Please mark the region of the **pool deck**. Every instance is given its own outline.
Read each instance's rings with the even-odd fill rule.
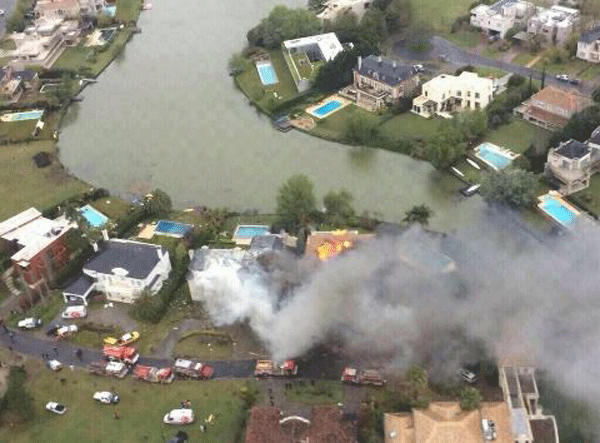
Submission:
[[[332,94],[334,95],[329,96],[316,104],[310,106],[306,108],[305,112],[318,119],[323,119],[353,103],[349,99],[344,98],[337,94]],[[325,115],[320,116],[313,112],[324,105],[328,102],[334,100],[341,102],[341,106],[330,112]]]
[[[538,197],[538,202],[537,207],[543,215],[544,215],[548,218],[564,228],[571,229],[576,220],[581,216],[581,212],[572,205],[566,201],[560,193],[556,191],[548,191],[548,193]],[[550,213],[543,208],[544,204],[548,199],[552,199],[556,201],[566,208],[566,209],[574,214],[573,222],[568,225],[564,224]]]
[[[512,151],[511,150],[494,144],[489,142],[484,142],[473,148],[473,152],[472,157],[477,160],[481,162],[485,165],[497,171],[509,166],[515,159],[521,155]],[[495,165],[489,162],[479,154],[480,148],[484,145],[491,146],[493,150],[495,150],[497,154],[505,157],[509,159],[510,161],[504,168],[499,168]]]

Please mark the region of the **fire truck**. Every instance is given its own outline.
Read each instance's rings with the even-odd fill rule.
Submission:
[[[178,378],[185,379],[191,378],[192,379],[207,380],[211,378],[214,373],[214,369],[210,366],[204,363],[181,359],[177,359],[174,364],[173,368],[175,374]]]
[[[358,385],[363,385],[384,386],[386,382],[383,378],[380,372],[375,370],[366,370],[359,372],[357,369],[348,367],[344,369],[341,377],[341,381],[345,383],[353,384]]]
[[[103,348],[103,353],[106,358],[111,361],[116,361],[128,364],[129,365],[135,365],[139,359],[139,355],[135,348],[129,347],[105,346]]]
[[[137,365],[134,370],[133,373],[136,379],[156,383],[161,383],[166,384],[171,383],[174,379],[174,373],[172,368],[168,367],[164,368],[160,368],[149,366]]]
[[[255,371],[255,377],[292,377],[298,374],[298,366],[294,360],[289,360],[285,361],[282,365],[277,365],[274,361],[268,360],[258,360],[256,364]]]
[[[127,365],[123,363],[119,362],[107,362],[100,361],[98,362],[92,362],[88,367],[89,372],[96,375],[111,376],[119,378],[124,378],[130,370]]]

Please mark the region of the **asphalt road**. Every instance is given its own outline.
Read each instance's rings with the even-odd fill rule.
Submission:
[[[4,36],[5,32],[5,26],[6,22],[14,9],[16,4],[16,0],[0,0],[0,9],[4,10],[5,14],[2,16],[0,16],[0,37]]]
[[[523,76],[527,78],[531,77],[536,80],[540,80],[542,75],[541,71],[523,66],[499,60],[491,59],[459,47],[453,43],[439,36],[434,36],[429,40],[433,47],[431,51],[423,56],[426,59],[434,59],[439,60],[441,56],[444,56],[446,62],[458,67],[468,65],[495,68]],[[574,86],[555,79],[553,75],[546,73],[546,84],[562,86],[568,85],[576,89],[585,94],[590,94],[595,89],[595,85],[590,82],[586,82],[582,81],[580,85]],[[398,42],[394,47],[394,53],[403,58],[407,58],[407,53],[403,46],[402,42]]]

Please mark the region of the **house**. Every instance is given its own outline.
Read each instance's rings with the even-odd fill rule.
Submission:
[[[78,19],[82,16],[96,16],[102,12],[106,6],[105,0],[38,0],[35,5],[34,12],[37,18],[48,20],[65,19]]]
[[[555,5],[548,9],[544,8],[538,8],[536,14],[530,18],[527,23],[527,33],[530,38],[537,35],[541,36],[541,42],[546,45],[561,46],[565,45],[569,37],[576,29],[580,20],[580,14],[579,10],[561,6]]]
[[[490,78],[482,78],[472,72],[464,71],[457,76],[442,74],[423,84],[421,95],[413,100],[412,112],[427,118],[438,113],[449,118],[449,113],[461,110],[476,110],[485,108],[492,100],[494,96],[494,80]]]
[[[14,103],[18,101],[21,97],[24,89],[22,80],[19,78],[14,76],[14,71],[12,67],[8,66],[0,69],[0,100],[5,102]]]
[[[62,291],[65,302],[75,302],[87,304],[89,295],[95,290],[106,294],[108,300],[127,303],[133,303],[145,289],[154,294],[158,293],[171,270],[171,265],[168,251],[161,246],[128,240],[116,239],[112,239],[99,243],[98,250],[91,259],[84,264],[81,275]]]
[[[42,216],[41,212],[34,208],[30,208],[0,223],[0,250],[10,254],[13,272],[20,277],[27,292],[34,292],[43,295],[48,289],[47,284],[53,282],[59,272],[64,269],[70,258],[70,251],[65,237],[67,232],[76,225],[63,217],[53,220],[48,219]]]
[[[14,40],[16,47],[10,54],[13,59],[13,64],[20,65],[40,65],[45,68],[50,68],[66,47],[66,41],[75,41],[79,34],[79,26],[77,21],[65,21],[61,19],[56,19],[51,21],[41,20],[37,20],[34,26],[28,28],[22,33],[12,33],[12,39]]]
[[[568,195],[588,187],[591,176],[591,155],[590,150],[586,144],[571,139],[567,141],[560,143],[558,147],[549,150],[545,167],[545,175],[559,186],[559,192],[564,195]]]
[[[582,33],[578,42],[576,56],[581,59],[594,63],[600,63],[600,26],[597,26],[587,31]]]
[[[513,443],[511,429],[509,409],[505,402],[482,402],[480,410],[468,411],[462,411],[458,402],[431,402],[427,409],[421,410],[414,409],[409,413],[384,413],[384,443],[419,443],[423,442],[434,443],[458,442],[463,443],[480,443],[492,440],[496,443]]]
[[[299,92],[307,91],[310,87],[310,78],[315,70],[315,65],[332,60],[338,54],[344,50],[335,33],[330,33],[322,34],[290,40],[287,40],[282,43],[282,52],[295,83]]]
[[[419,84],[419,77],[412,66],[383,57],[372,55],[363,59],[359,55],[356,67],[353,71],[353,85],[345,89],[345,94],[351,94],[351,98],[355,100],[357,105],[372,111],[379,109],[387,105],[394,105],[401,97],[410,97]]]
[[[321,12],[317,14],[317,17],[323,21],[332,21],[343,15],[351,12],[356,15],[359,20],[370,7],[372,0],[329,0],[325,3],[325,7]]]
[[[318,443],[357,443],[353,424],[347,419],[339,408],[334,406],[318,406],[313,408],[310,419],[299,416],[284,416],[278,408],[272,407],[253,407],[250,412],[245,439],[245,443],[299,443],[303,442]]]
[[[555,417],[544,415],[539,402],[539,393],[536,382],[534,368],[525,366],[521,367],[503,366],[499,372],[499,380],[505,399],[510,409],[512,437],[511,441],[518,443],[559,443],[559,437]]]
[[[324,261],[334,257],[343,252],[356,246],[357,243],[375,238],[375,234],[358,234],[358,231],[346,230],[337,230],[335,231],[316,231],[311,233],[307,238],[305,248],[305,256],[318,259]]]
[[[490,5],[482,4],[478,5],[470,11],[470,24],[485,31],[490,35],[496,35],[503,39],[508,30],[514,27],[522,28],[526,28],[529,18],[535,14],[536,10],[535,5],[528,1],[516,0],[500,0]]]
[[[573,115],[591,106],[593,103],[591,99],[582,95],[575,90],[569,90],[551,86],[547,86],[513,110],[513,114],[533,124],[549,130],[555,130],[562,129]]]

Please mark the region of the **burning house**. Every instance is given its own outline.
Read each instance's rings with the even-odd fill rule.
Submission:
[[[315,257],[322,261],[325,261],[338,255],[349,249],[353,248],[361,241],[373,239],[376,235],[372,234],[358,234],[358,231],[340,230],[334,231],[317,231],[308,236],[306,243],[305,253],[305,257]]]

